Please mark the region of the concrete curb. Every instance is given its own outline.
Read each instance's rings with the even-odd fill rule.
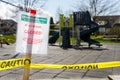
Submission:
[[[120,75],[109,75],[108,78],[110,80],[120,80]]]
[[[36,80],[109,80],[107,79],[102,79],[94,78],[90,78],[88,79],[33,79]]]

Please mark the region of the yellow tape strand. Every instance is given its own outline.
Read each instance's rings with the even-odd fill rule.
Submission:
[[[15,59],[5,60],[1,60],[0,63],[0,70],[4,70],[11,69],[19,67],[28,67],[29,68],[28,66],[30,66],[30,68],[37,68],[37,69],[46,68],[51,68],[56,69],[54,68],[59,69],[100,69],[104,68],[119,67],[120,65],[120,61],[105,62],[93,63],[79,64],[66,64],[68,65],[64,64],[66,65],[60,64],[29,64],[31,63],[30,59],[22,58],[18,58],[20,59]]]
[[[94,63],[80,64],[73,64],[69,65],[55,64],[31,64],[30,68],[51,68],[64,69],[100,69],[105,68],[118,67],[120,66],[120,61],[115,61],[111,62],[104,62]]]
[[[19,67],[30,64],[30,59],[20,58],[19,59],[15,59],[5,60],[1,60],[0,63],[0,70],[4,70],[11,69]]]

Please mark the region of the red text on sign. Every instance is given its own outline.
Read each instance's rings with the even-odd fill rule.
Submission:
[[[24,30],[24,33],[31,34],[41,35],[43,33],[40,31],[35,31],[31,30],[27,31],[29,30]]]
[[[28,26],[34,28],[42,28],[42,26],[38,25],[40,26],[32,24],[25,24],[26,28]]]
[[[27,38],[23,38],[23,40],[29,44],[35,44],[43,42],[42,41],[42,39],[37,39]]]

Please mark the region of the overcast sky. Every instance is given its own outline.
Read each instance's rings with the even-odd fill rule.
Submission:
[[[73,6],[79,1],[80,3],[80,0],[48,0],[44,7],[44,9],[50,13],[55,19],[56,17],[56,12],[59,6],[63,11],[64,13],[70,10],[73,10],[74,12],[74,10]],[[9,18],[13,15],[15,14],[13,13],[9,10],[13,10],[16,8],[14,7],[4,3],[0,2],[1,9],[0,10],[0,17],[5,18]],[[11,3],[15,4],[18,4],[24,1],[25,0],[13,0],[13,2]],[[7,1],[11,2],[12,0],[4,0]],[[115,0],[111,0],[111,4],[112,2],[113,1],[114,3]],[[120,7],[118,7],[118,10],[120,10]],[[120,1],[118,2],[119,4],[120,2]],[[117,14],[118,16],[118,13]]]
[[[48,0],[44,7],[45,10],[48,11],[54,18],[56,15],[56,11],[58,8],[59,6],[64,12],[73,8],[72,5],[73,7],[73,3],[74,5],[77,0],[74,0],[74,3],[73,0]],[[12,15],[12,14],[9,9],[10,9],[14,8],[15,9],[14,7],[4,3],[0,2],[1,9],[0,10],[0,17],[5,18],[10,18],[8,17]],[[17,1],[14,0],[15,3],[12,4],[14,4],[18,3],[19,4],[21,2],[23,2],[23,0],[17,0],[19,1],[15,0]],[[9,0],[4,0],[7,1],[11,1]],[[1,14],[1,12],[2,12],[2,13]]]
[[[12,16],[16,14],[10,11],[14,11],[16,8],[10,5],[0,2],[1,9],[0,10],[0,18],[6,19],[7,18],[8,19]]]

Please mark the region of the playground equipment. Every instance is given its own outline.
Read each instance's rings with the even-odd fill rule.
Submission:
[[[93,44],[100,47],[101,46],[103,45],[101,44],[97,41],[90,38],[91,34],[95,32],[99,29],[99,25],[91,20],[91,17],[88,11],[84,11],[86,12],[75,12],[73,13],[74,19],[74,27],[76,31],[77,29],[76,33],[77,31],[77,44],[75,45],[79,46],[80,44],[80,40],[82,40],[86,42],[87,42],[89,47]]]
[[[64,49],[71,48],[72,47],[70,43],[70,31],[69,27],[68,23],[69,25],[69,21],[66,17],[65,22],[65,27],[62,28],[62,37],[63,35],[62,40],[62,46],[60,46]]]
[[[92,46],[90,45],[95,45],[100,47],[101,46],[103,45],[101,44],[97,41],[90,38],[91,34],[95,32],[99,29],[99,25],[91,20],[91,17],[88,11],[83,11],[85,12],[73,12],[73,14],[70,14],[70,18],[68,19],[63,16],[65,15],[60,15],[60,29],[59,31],[61,32],[58,32],[52,36],[49,40],[50,45],[51,44],[54,44],[61,35],[61,33],[63,37],[62,38],[62,43],[61,47],[64,48],[68,48],[72,47],[73,45],[73,47],[78,48],[79,48],[79,47],[81,44],[81,40],[83,40],[83,41],[88,43],[88,47]],[[72,37],[72,39],[74,38],[76,39],[76,43],[75,40],[70,41],[70,37]],[[72,46],[71,45],[71,41],[72,42]],[[69,29],[71,28],[72,30]]]
[[[64,16],[62,13],[60,16],[60,23],[59,32],[53,31],[53,34],[51,38],[50,36],[49,42],[50,44],[54,44],[61,35],[62,35],[62,45],[60,42],[60,46],[64,49],[71,48],[70,41],[70,34],[69,30],[70,32],[69,27],[69,19],[68,18],[64,18]]]
[[[57,40],[59,37],[59,32],[55,32],[55,31],[52,33],[52,37],[49,38],[49,42],[50,44],[54,44]]]

